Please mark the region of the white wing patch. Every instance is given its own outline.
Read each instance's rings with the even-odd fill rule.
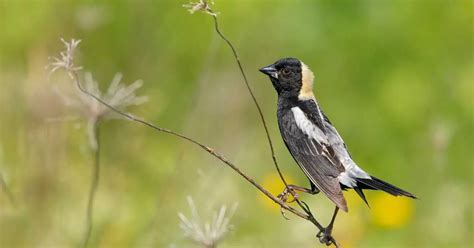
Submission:
[[[323,145],[328,145],[329,143],[326,136],[323,131],[309,120],[304,113],[299,107],[292,107],[291,110],[294,116],[297,125],[300,130],[311,138],[315,140],[319,143]]]
[[[327,132],[327,135],[317,126],[310,121],[299,107],[293,107],[291,110],[298,128],[304,133],[323,146],[323,150],[327,146],[331,146],[335,153],[335,157],[341,162],[345,169],[338,177],[339,182],[351,188],[357,186],[356,178],[371,178],[367,173],[357,166],[350,156],[344,145],[344,143],[337,131],[331,124],[323,120]],[[318,113],[322,116],[321,112]]]

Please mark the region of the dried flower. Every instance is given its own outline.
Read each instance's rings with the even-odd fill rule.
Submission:
[[[91,73],[85,73],[85,90],[100,98],[105,102],[117,109],[124,109],[127,107],[140,105],[149,99],[145,96],[137,96],[136,92],[143,84],[143,80],[137,80],[128,86],[121,84],[122,74],[118,73],[115,75],[110,84],[106,93],[102,94],[99,89],[97,81],[94,80]],[[84,104],[89,107],[92,117],[98,118],[111,117],[116,117],[115,113],[111,109],[92,98],[84,94],[78,94]]]
[[[99,89],[99,84],[93,77],[91,73],[87,72],[85,75],[85,81],[84,86],[85,90],[102,99],[102,100],[115,108],[122,110],[130,106],[137,106],[147,101],[149,97],[143,96],[137,96],[136,92],[143,84],[143,80],[137,80],[128,86],[121,84],[122,74],[118,73],[115,75],[110,84],[106,93],[104,95]],[[122,116],[117,115],[111,109],[85,94],[79,91],[74,91],[70,92],[66,90],[61,90],[55,86],[54,90],[61,98],[65,105],[74,108],[83,113],[86,118],[91,119],[117,118]]]
[[[76,49],[81,41],[82,40],[77,40],[73,39],[72,38],[70,42],[65,41],[62,37],[61,42],[65,45],[66,51],[62,51],[60,54],[60,57],[49,57],[52,61],[49,65],[51,72],[52,73],[53,73],[57,70],[62,68],[69,72],[81,70],[83,68],[81,67],[76,67],[74,64],[74,54]]]
[[[214,4],[214,1],[211,1],[209,5],[209,3],[205,0],[200,0],[196,2],[191,2],[187,4],[181,5],[185,8],[187,8],[190,13],[193,14],[198,11],[206,13],[213,16],[214,16],[218,15],[211,10],[210,5],[211,4]]]
[[[219,210],[213,213],[212,222],[201,222],[201,219],[198,213],[197,208],[192,198],[188,195],[187,199],[189,206],[191,210],[191,217],[189,220],[182,212],[178,213],[180,220],[180,227],[183,231],[185,236],[189,238],[196,243],[201,245],[207,248],[216,247],[219,242],[227,235],[232,228],[229,222],[235,212],[237,207],[237,203],[234,204],[230,211],[228,211],[225,205],[221,206]]]
[[[115,75],[110,84],[106,93],[104,94],[100,91],[98,82],[94,80],[92,74],[88,72],[89,73],[85,73],[85,82],[84,86],[85,90],[102,99],[103,101],[116,108],[122,110],[130,106],[140,105],[149,99],[145,96],[137,96],[136,92],[143,84],[143,80],[138,80],[127,86],[121,83],[122,74],[118,73]],[[93,148],[97,147],[97,142],[95,139],[94,126],[97,121],[105,119],[118,118],[122,117],[109,108],[99,102],[95,99],[77,90],[66,94],[67,91],[54,88],[55,92],[60,96],[66,106],[72,107],[83,114],[88,121],[88,126],[87,131],[90,143]]]
[[[145,96],[137,96],[136,91],[143,85],[143,81],[138,80],[127,86],[121,84],[122,75],[118,73],[115,75],[105,95],[99,89],[99,84],[93,78],[91,73],[85,73],[84,78],[85,78],[84,89],[91,94],[101,99],[108,104],[117,109],[122,110],[129,106],[142,104],[149,99]],[[65,90],[60,90],[56,87],[54,90],[61,98],[65,105],[76,109],[83,114],[88,123],[87,132],[91,147],[97,149],[97,139],[95,131],[95,127],[98,121],[108,118],[117,118],[121,117],[109,108],[93,98],[79,90],[74,90],[72,93]],[[66,50],[61,52],[59,57],[50,57],[53,61],[49,66],[52,74],[59,69],[64,69],[69,75],[73,79],[78,83],[79,76],[75,73],[83,68],[74,64],[74,54],[78,46],[81,41],[73,39],[69,42],[61,39],[65,46]],[[68,120],[75,120],[78,118],[68,118]]]

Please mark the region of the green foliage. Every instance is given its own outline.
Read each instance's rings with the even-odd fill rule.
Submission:
[[[308,184],[280,140],[275,114],[276,95],[269,81],[257,69],[282,57],[291,56],[301,58],[316,74],[315,93],[324,109],[344,138],[358,164],[369,172],[416,194],[421,200],[405,202],[387,200],[377,193],[367,194],[372,210],[348,192],[350,212],[336,221],[335,236],[345,247],[470,247],[473,243],[473,179],[474,114],[473,7],[472,1],[218,1],[212,7],[217,12],[221,27],[237,48],[251,84],[261,104],[276,146],[277,157],[284,172],[298,184]],[[118,70],[124,74],[124,83],[144,79],[144,85],[138,92],[149,97],[149,102],[129,111],[161,125],[191,136],[219,150],[260,182],[271,184],[277,181],[261,124],[229,50],[213,31],[211,16],[198,13],[191,15],[176,1],[6,1],[0,3],[0,171],[15,198],[14,206],[4,190],[0,190],[0,247],[75,247],[81,242],[92,158],[88,145],[85,122],[59,122],[51,120],[72,114],[51,90],[52,85],[71,86],[68,77],[55,76],[48,82],[47,58],[61,50],[60,37],[82,39],[77,61],[99,81],[103,90]],[[175,247],[190,246],[179,227],[178,212],[187,211],[186,196],[191,195],[200,209],[240,202],[232,220],[235,230],[222,242],[222,247],[309,247],[317,244],[314,228],[310,224],[293,217],[288,222],[249,185],[213,158],[188,144],[167,135],[157,133],[131,122],[115,120],[102,124],[102,174],[95,205],[94,228],[90,244],[94,247]],[[324,223],[331,217],[332,206],[322,195],[302,197]]]

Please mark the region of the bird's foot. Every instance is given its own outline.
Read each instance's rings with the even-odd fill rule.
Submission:
[[[283,192],[276,197],[285,203],[290,203],[295,202],[298,198],[299,197],[295,190],[293,189],[292,185],[287,185],[283,191]],[[288,200],[290,195],[294,197],[289,201]]]
[[[339,245],[337,244],[332,236],[332,232],[333,226],[331,225],[321,230],[320,230],[316,236],[322,244],[324,244],[328,246],[332,244],[333,244],[337,247],[339,247]]]
[[[283,191],[283,192],[278,195],[277,198],[283,202],[286,203],[291,203],[297,200],[298,198],[298,194],[294,191],[290,185],[288,185]],[[280,206],[280,211],[283,217],[288,220],[289,219],[285,214],[285,210],[284,208]],[[289,201],[288,200],[290,196],[290,195],[294,197]]]
[[[310,189],[296,185],[288,184],[283,191],[283,192],[278,195],[278,199],[285,203],[291,203],[297,201],[301,207],[305,210],[306,213],[310,213],[310,211],[302,206],[302,204],[307,205],[303,203],[305,202],[300,202],[299,200],[299,196],[296,191],[312,194],[316,194],[320,191],[317,188],[313,187]],[[284,209],[280,208],[282,214],[284,218],[288,219],[285,215]],[[292,198],[288,200],[291,194]]]

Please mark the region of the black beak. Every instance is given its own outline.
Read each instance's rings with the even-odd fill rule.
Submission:
[[[277,70],[273,64],[268,66],[267,66],[260,69],[258,70],[261,72],[273,78],[278,79],[278,75]]]

